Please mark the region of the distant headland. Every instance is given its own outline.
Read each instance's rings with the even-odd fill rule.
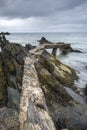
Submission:
[[[8,32],[1,32],[0,34],[9,35],[11,34]]]

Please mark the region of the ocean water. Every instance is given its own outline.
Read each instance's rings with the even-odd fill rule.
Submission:
[[[58,42],[61,41],[59,42],[71,43],[71,46],[75,49],[81,50],[83,52],[81,53],[70,53],[67,55],[62,55],[62,57],[58,51],[57,56],[57,58],[63,63],[75,69],[78,76],[79,76],[79,80],[77,81],[75,81],[76,86],[77,84],[78,89],[83,90],[81,89],[85,88],[85,86],[87,83],[87,33],[64,33],[60,32],[62,33],[13,33],[10,35],[6,36],[8,40],[10,40],[12,42],[16,42],[21,44],[24,45],[28,43],[33,44],[31,45],[36,45],[36,47],[39,43],[36,41],[38,40],[43,36],[47,38],[50,41],[54,42]]]

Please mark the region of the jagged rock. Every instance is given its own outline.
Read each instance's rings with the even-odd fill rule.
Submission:
[[[21,46],[22,45],[6,42],[1,37],[1,43],[5,43],[7,44],[3,44],[1,53],[0,54],[0,87],[1,91],[0,90],[1,99],[0,101],[6,103],[7,96],[8,94],[9,103],[8,101],[7,106],[14,107],[19,112],[20,126],[20,130],[28,130],[26,129],[35,130],[60,130],[66,128],[69,130],[86,130],[87,126],[87,107],[85,103],[81,103],[70,95],[66,88],[69,87],[69,90],[70,89],[75,90],[75,86],[74,89],[73,89],[74,81],[78,79],[78,78],[75,71],[69,67],[63,64],[53,56],[46,51],[42,46],[37,47],[34,49],[32,48],[29,52],[28,48]],[[6,108],[2,111],[4,109],[0,109],[0,125],[1,129],[6,129],[19,130],[19,125],[18,114],[14,109]],[[5,94],[1,92],[7,92]]]
[[[0,95],[1,94],[3,95],[3,99],[1,96],[2,99],[0,101],[1,102],[4,104],[5,103],[7,99],[6,90],[8,91],[8,98],[10,102],[11,100],[11,105],[13,100],[14,108],[16,105],[17,107],[20,100],[19,98],[19,101],[16,95],[14,100],[14,93],[15,95],[19,93],[20,93],[22,86],[23,71],[24,61],[25,57],[27,56],[28,50],[24,47],[18,44],[13,43],[9,43],[9,42],[5,44],[5,46],[3,46],[3,48],[0,54],[0,64],[1,62],[0,67],[1,68],[0,75],[0,81],[1,79],[0,89],[4,90],[2,91],[0,91]],[[11,89],[10,91],[10,88],[13,88],[13,90]],[[19,102],[14,102],[17,100]],[[13,92],[13,97],[12,95]],[[4,97],[5,94],[5,99]],[[17,108],[19,108],[18,106]]]
[[[59,42],[55,44],[61,44],[65,46],[63,46],[59,49],[62,51],[62,54],[68,54],[70,52],[83,53],[79,50],[74,50],[69,43],[68,46],[66,43],[62,42]],[[40,41],[39,39],[38,42],[41,44],[39,45],[46,44],[53,44],[55,43],[53,43],[49,41],[44,37],[42,37]],[[65,45],[66,44],[66,47]]]
[[[59,49],[62,51],[62,54],[66,54],[70,52],[83,53],[79,50],[75,50],[70,46],[65,46],[62,48]]]
[[[25,47],[29,50],[33,49],[37,46],[32,46],[31,44],[26,44]]]
[[[39,44],[49,44],[53,43],[49,41],[44,37],[43,37],[39,40],[37,41],[41,43]]]
[[[8,32],[1,32],[0,35],[2,34],[3,35],[10,35],[10,33]]]

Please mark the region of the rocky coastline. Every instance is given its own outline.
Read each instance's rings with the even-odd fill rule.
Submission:
[[[43,47],[44,44],[52,44],[51,42],[44,38],[43,37],[40,41],[39,40],[40,44],[38,47],[27,44],[25,47],[17,43],[11,43],[5,38],[4,34],[0,34],[0,45],[1,49],[0,56],[0,130],[61,130],[65,129],[70,130],[87,130],[87,107],[85,99],[78,94],[80,93],[77,93],[77,88],[74,84],[74,81],[79,79],[75,71],[71,68],[70,67],[63,64],[55,57],[46,51]],[[78,50],[74,50],[70,45],[67,49],[67,47],[61,49],[62,53],[63,54],[67,54],[71,52],[83,53]]]

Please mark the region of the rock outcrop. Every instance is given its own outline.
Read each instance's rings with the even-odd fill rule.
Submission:
[[[63,64],[53,56],[46,51],[42,46],[36,47],[30,46],[32,45],[28,45],[24,47],[19,44],[13,43],[11,43],[1,36],[0,41],[1,50],[0,55],[0,110],[0,129],[3,130],[37,130],[60,130],[66,128],[69,130],[86,130],[87,126],[87,106],[85,102],[82,97],[81,97],[73,91],[78,88],[75,87],[73,89],[74,81],[78,79],[75,70]],[[75,99],[79,97],[79,101]],[[76,98],[73,97],[76,96]]]
[[[10,33],[8,32],[1,32],[0,35],[10,35]]]
[[[64,46],[60,47],[61,53],[64,55],[70,53],[70,52],[82,53],[80,50],[75,50],[71,47],[71,44],[67,44],[63,42],[58,42],[58,43],[56,43],[56,44],[61,44],[64,45]],[[37,41],[40,43],[40,45],[44,45],[44,44],[55,44],[55,43],[48,41],[45,37],[42,37],[40,40]],[[65,46],[66,45],[66,46]]]
[[[24,74],[22,91],[20,115],[21,129],[27,130],[26,129],[26,128],[34,130],[40,130],[38,129],[49,130],[60,130],[64,128],[66,128],[70,130],[86,130],[87,127],[86,122],[87,115],[86,113],[87,107],[85,103],[80,103],[76,100],[73,98],[71,96],[65,88],[67,86],[72,89],[71,85],[72,87],[74,80],[78,78],[77,77],[75,71],[70,68],[69,67],[64,65],[60,62],[54,57],[42,49],[38,48],[37,49],[35,48],[36,49],[30,51],[31,54],[26,58],[24,70],[25,74]],[[65,81],[64,78],[64,74],[66,78],[68,75],[71,80],[70,81],[67,77]],[[29,82],[27,78],[27,76],[29,78]],[[59,79],[60,76],[62,80]],[[36,50],[40,49],[39,50],[39,51]],[[29,71],[26,70],[28,69]],[[26,98],[26,103],[25,101]],[[84,110],[84,115],[83,113]]]

